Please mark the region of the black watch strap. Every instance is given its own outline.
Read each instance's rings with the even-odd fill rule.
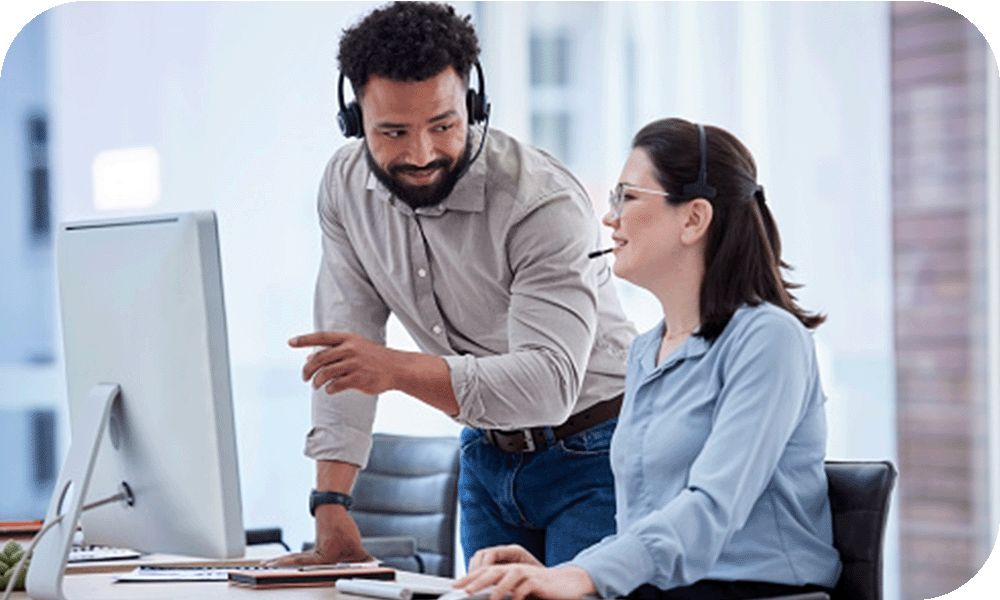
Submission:
[[[318,491],[314,489],[310,493],[309,504],[310,513],[314,518],[317,507],[327,504],[338,504],[344,506],[348,511],[353,503],[353,499],[351,495],[333,491]]]

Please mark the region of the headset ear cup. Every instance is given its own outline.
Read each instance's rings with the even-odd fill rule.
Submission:
[[[477,124],[483,120],[481,104],[479,94],[474,90],[468,89],[466,99],[467,111],[470,124]]]
[[[354,131],[353,137],[363,137],[364,135],[362,112],[359,103],[356,101],[352,101],[349,106],[349,109],[352,115],[352,119],[354,124],[353,132]]]
[[[356,101],[352,101],[345,107],[340,110],[338,114],[338,121],[342,134],[346,137],[350,138],[363,136],[363,131],[361,110],[359,105]]]

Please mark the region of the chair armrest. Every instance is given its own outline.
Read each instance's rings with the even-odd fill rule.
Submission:
[[[386,565],[400,570],[411,571],[422,573],[426,573],[426,566],[423,558],[418,551],[416,539],[408,536],[374,536],[372,537],[362,537],[361,542],[367,551]]]
[[[378,558],[393,556],[402,557],[412,556],[417,554],[417,545],[416,541],[413,537],[405,536],[378,536],[374,537],[363,537],[361,540],[363,547],[372,555]]]
[[[290,547],[283,541],[283,533],[281,528],[274,527],[272,528],[259,528],[247,529],[245,532],[246,539],[245,540],[246,545],[275,544],[279,544],[283,546],[286,551],[290,551]]]

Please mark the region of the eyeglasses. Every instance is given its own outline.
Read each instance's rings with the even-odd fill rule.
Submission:
[[[627,197],[628,193],[632,192],[647,193],[667,197],[672,195],[661,190],[655,190],[631,185],[623,183],[620,183],[610,191],[608,201],[610,213],[615,220],[621,217],[623,206],[626,201],[636,199],[633,197]]]

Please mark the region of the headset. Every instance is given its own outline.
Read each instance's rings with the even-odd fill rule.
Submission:
[[[359,104],[356,99],[345,105],[344,94],[344,84],[346,77],[341,71],[338,82],[338,93],[339,111],[337,117],[339,127],[343,135],[348,138],[364,136],[362,112]],[[488,122],[491,110],[491,104],[486,94],[484,72],[478,59],[474,64],[478,79],[478,90],[468,89],[466,97],[466,104],[470,125]]]
[[[716,188],[707,184],[707,137],[703,125],[699,123],[697,126],[699,138],[699,153],[700,157],[699,172],[697,181],[688,183],[683,186],[682,193],[685,199],[691,199],[700,197],[705,198],[710,200],[715,198],[717,194]]]
[[[707,137],[703,124],[695,124],[698,130],[699,142],[699,172],[697,181],[684,184],[682,191],[682,198],[687,201],[696,198],[714,199],[717,194],[716,188],[707,184]],[[590,252],[586,255],[588,259],[594,259],[614,251],[614,246]],[[763,203],[763,189],[758,186],[760,194],[759,201]]]

